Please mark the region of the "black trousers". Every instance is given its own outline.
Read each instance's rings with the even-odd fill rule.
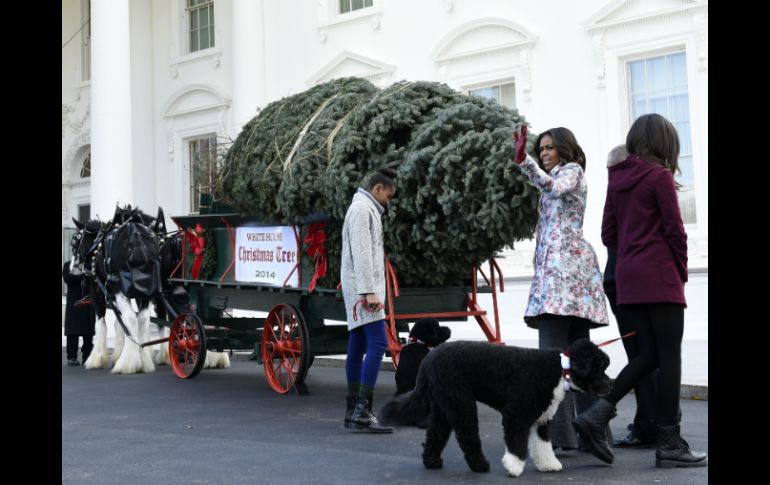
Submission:
[[[635,398],[637,407],[633,423],[635,428],[635,434],[645,441],[652,441],[656,433],[655,413],[658,371],[656,369],[644,377],[634,386]],[[618,324],[620,335],[624,335],[635,330],[631,325],[623,307],[619,308],[617,304],[616,292],[605,287],[605,292],[611,308]],[[629,362],[639,355],[639,342],[636,336],[621,339]]]
[[[85,363],[93,348],[93,335],[66,335],[67,343],[67,359],[77,359],[77,354],[79,341],[79,337],[83,337],[83,344],[81,348],[82,360]]]
[[[655,420],[658,424],[666,426],[679,424],[679,400],[681,377],[681,348],[684,320],[684,305],[669,303],[651,303],[647,304],[620,305],[621,317],[628,329],[636,331],[637,352],[632,358],[629,354],[629,363],[621,370],[607,399],[615,405],[634,387],[648,377],[657,369],[657,392],[653,392],[652,404],[644,404],[650,409],[654,409]]]
[[[565,350],[576,340],[583,338],[589,338],[590,321],[579,317],[547,314],[542,314],[536,318],[539,335],[539,348]],[[595,396],[578,392],[567,392],[552,420],[549,431],[551,442],[554,447],[577,448],[579,443],[571,421],[579,414],[589,408],[596,399]],[[608,438],[612,443],[612,439],[608,428]]]

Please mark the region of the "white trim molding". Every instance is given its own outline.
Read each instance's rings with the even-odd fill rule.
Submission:
[[[373,6],[359,9],[351,12],[343,13],[338,12],[338,0],[318,0],[317,5],[318,21],[317,25],[318,37],[319,42],[325,43],[328,38],[329,31],[342,26],[361,23],[368,21],[372,30],[379,30],[381,26],[384,11],[379,1],[373,2]]]
[[[323,82],[340,77],[355,76],[361,77],[367,79],[376,85],[381,86],[389,80],[395,70],[395,66],[346,50],[341,52],[322,67],[305,81],[310,86]]]
[[[607,36],[610,31],[625,29],[638,24],[643,24],[676,17],[690,16],[695,26],[696,50],[699,71],[707,70],[708,56],[708,30],[707,20],[708,2],[704,0],[667,0],[668,6],[662,7],[660,2],[645,2],[638,0],[614,0],[581,23],[582,27],[591,35],[597,79],[597,87],[603,88],[606,84]]]
[[[165,118],[177,117],[188,114],[214,109],[228,109],[231,103],[231,98],[214,86],[201,84],[193,84],[184,87],[176,92],[170,97],[170,101],[165,105],[162,111]]]
[[[539,38],[522,26],[508,19],[487,17],[474,20],[458,26],[443,37],[432,51],[431,57],[437,65],[442,80],[453,87],[463,89],[470,85],[507,77],[515,77],[518,92],[520,89],[524,100],[530,101],[532,89],[530,59],[532,49]]]

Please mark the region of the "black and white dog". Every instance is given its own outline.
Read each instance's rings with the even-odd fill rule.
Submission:
[[[489,464],[482,451],[478,427],[477,400],[495,409],[503,415],[504,438],[506,449],[502,462],[509,475],[518,476],[522,473],[529,449],[536,468],[543,472],[561,471],[562,465],[554,455],[548,433],[550,422],[567,389],[601,395],[609,393],[610,379],[604,372],[609,364],[609,357],[588,339],[579,339],[564,356],[557,350],[540,350],[465,341],[445,343],[429,353],[421,365],[415,389],[386,403],[380,415],[382,422],[403,426],[430,417],[422,457],[425,468],[435,469],[443,467],[441,454],[453,429],[468,466],[475,472],[489,472]]]
[[[397,390],[395,396],[403,394],[414,389],[420,365],[431,349],[443,343],[451,337],[451,328],[440,326],[438,321],[434,318],[424,318],[416,321],[409,334],[410,343],[403,347],[399,356],[398,366],[395,375]]]

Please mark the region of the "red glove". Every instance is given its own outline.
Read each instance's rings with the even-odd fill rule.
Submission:
[[[515,150],[514,161],[518,164],[523,163],[526,158],[527,127],[524,123],[521,128],[521,135],[515,130],[513,134],[515,145]]]

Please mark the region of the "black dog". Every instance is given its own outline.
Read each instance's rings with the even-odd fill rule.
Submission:
[[[528,438],[534,464],[539,471],[560,471],[563,467],[553,454],[548,432],[550,422],[569,385],[573,390],[602,395],[609,391],[610,379],[604,372],[609,364],[609,357],[588,339],[574,341],[568,352],[569,371],[564,370],[559,350],[542,350],[464,341],[445,343],[429,353],[423,362],[413,391],[393,399],[384,406],[380,414],[382,421],[402,425],[417,422],[430,416],[422,457],[425,468],[434,469],[443,467],[441,454],[453,429],[468,466],[475,472],[489,472],[489,464],[482,451],[478,428],[477,401],[486,404],[502,413],[506,451],[501,462],[511,476],[519,476],[523,470],[528,451]]]
[[[403,394],[414,389],[420,364],[428,354],[431,348],[440,345],[450,338],[451,331],[448,327],[440,326],[438,321],[434,318],[424,318],[417,321],[410,331],[410,343],[403,347],[399,356],[398,367],[395,374],[395,378],[397,387],[396,396]]]

